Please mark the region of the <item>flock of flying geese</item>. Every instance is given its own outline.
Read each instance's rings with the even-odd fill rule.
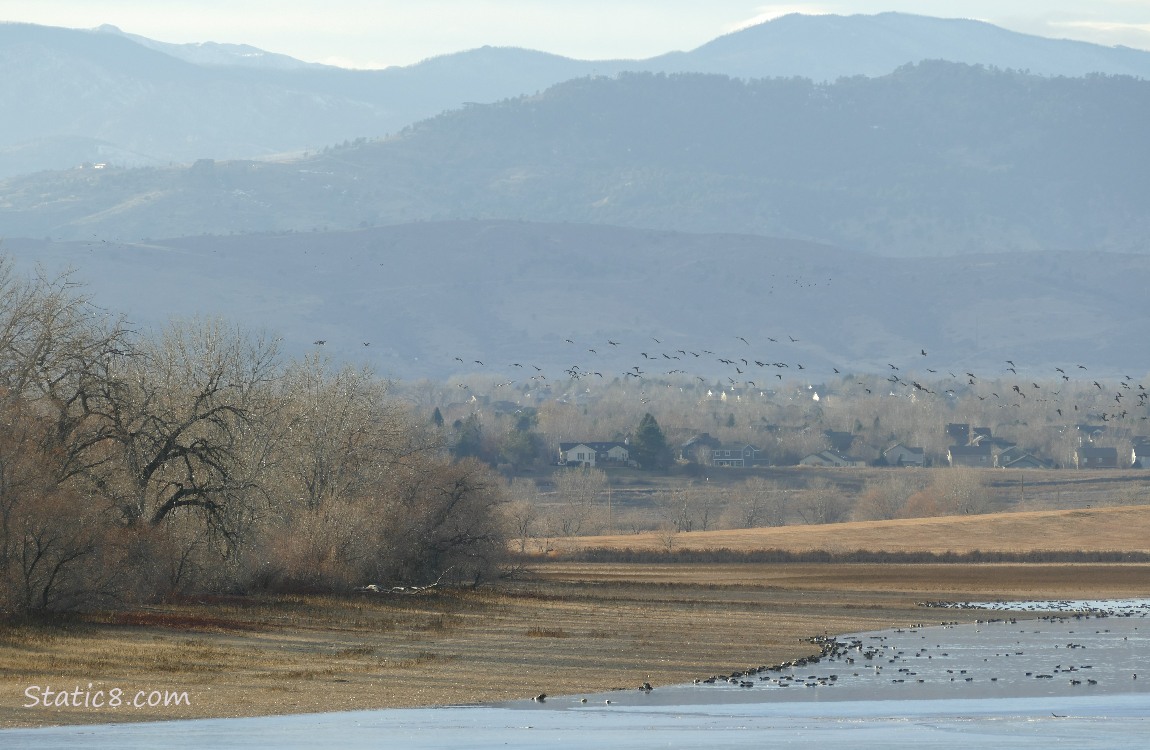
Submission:
[[[641,385],[640,398],[645,403],[651,400],[646,388],[652,386],[685,388],[683,381],[690,378],[703,388],[743,392],[752,388],[764,396],[771,385],[778,385],[788,377],[810,381],[813,374],[803,363],[755,353],[757,349],[791,348],[801,340],[793,335],[767,337],[763,346],[757,348],[744,336],[735,335],[724,353],[710,349],[676,348],[653,336],[639,347],[627,348],[622,341],[610,338],[603,343],[581,344],[571,337],[563,339],[562,346],[570,349],[572,364],[550,375],[540,365],[516,361],[502,366],[479,359],[452,358],[454,367],[506,375],[493,388],[549,389],[584,379],[635,381]],[[967,394],[1003,407],[1019,407],[1028,403],[1048,403],[1061,420],[1076,416],[1118,421],[1131,418],[1150,419],[1150,391],[1128,374],[1116,381],[1093,377],[1084,363],[1055,368],[1043,377],[1024,371],[1025,379],[1013,360],[1003,360],[1001,373],[988,378],[966,370],[957,371],[927,366],[931,362],[926,348],[920,348],[912,364],[888,362],[882,395],[942,396],[953,399]],[[1095,398],[1081,406],[1062,397],[1064,387],[1073,390],[1076,385],[1098,390]],[[853,383],[872,396],[879,383],[874,377]],[[621,358],[638,362],[619,372],[617,363]],[[831,366],[834,375],[848,381],[840,368]],[[470,384],[458,383],[460,389],[471,390]],[[324,346],[326,340],[315,340],[314,345]],[[1081,387],[1073,395],[1082,396]]]
[[[1110,420],[1150,419],[1150,391],[1128,374],[1116,383],[1092,376],[1086,364],[1053,368],[1046,376],[1020,375],[1014,360],[1004,360],[1001,374],[986,378],[971,371],[931,368],[927,349],[920,349],[912,364],[889,362],[884,379],[889,384],[884,395],[952,398],[967,395],[1005,407],[1036,403],[1049,404],[1060,419],[1083,418]],[[603,366],[622,355],[623,342],[609,337],[604,344],[578,345],[572,337],[562,340],[572,351],[574,360],[592,359],[591,365],[576,363],[563,369],[558,381],[576,381],[591,377],[609,381],[616,377],[641,383],[683,388],[682,382],[675,382],[674,376],[689,377],[708,388],[741,391],[753,389],[762,393],[790,377],[810,381],[811,371],[800,362],[752,353],[758,349],[742,336],[734,336],[727,351],[718,353],[709,349],[677,349],[662,345],[662,340],[652,336],[650,342],[629,353],[639,362],[616,373]],[[526,384],[528,388],[551,388],[543,367],[515,361],[506,366],[509,377],[493,386],[498,389]],[[799,343],[799,338],[791,336],[766,337],[768,351]],[[455,366],[499,371],[487,362],[454,357]],[[875,378],[853,382],[871,396],[877,387]],[[1079,405],[1069,396],[1082,397],[1082,387],[1097,390],[1097,395]],[[840,368],[831,367],[833,374],[847,380]],[[644,403],[650,399],[645,389],[641,391]],[[707,377],[698,372],[716,373],[720,375]],[[470,389],[466,383],[459,383],[460,389]]]

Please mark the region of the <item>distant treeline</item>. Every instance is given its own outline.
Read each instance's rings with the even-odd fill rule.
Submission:
[[[777,549],[750,550],[712,549],[649,550],[596,548],[546,555],[519,555],[519,561],[526,564],[542,561],[613,563],[743,563],[912,564],[1045,563],[1150,563],[1150,552],[1033,550],[1019,552],[974,550],[969,552],[887,551],[860,550],[837,552],[822,550],[792,551]]]

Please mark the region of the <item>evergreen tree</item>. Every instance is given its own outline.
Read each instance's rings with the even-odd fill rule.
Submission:
[[[672,456],[664,435],[654,416],[648,412],[643,416],[635,433],[630,448],[630,453],[643,469],[664,469],[670,465]]]
[[[432,421],[438,429],[444,427],[444,419],[440,410],[438,406],[434,410],[432,417]]]
[[[462,421],[458,423],[456,439],[452,452],[456,458],[462,458],[471,457],[482,458],[483,446],[482,428],[477,415],[471,414]]]

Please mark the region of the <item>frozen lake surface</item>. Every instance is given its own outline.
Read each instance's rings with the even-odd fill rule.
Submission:
[[[337,745],[344,750],[385,747],[423,748],[554,747],[578,748],[681,747],[693,746],[760,747],[767,743],[797,746],[834,743],[861,748],[915,745],[921,748],[981,747],[1003,742],[1012,748],[1046,747],[1054,743],[1081,748],[1144,748],[1150,734],[1150,600],[962,605],[988,609],[981,623],[881,631],[840,637],[827,655],[815,662],[742,674],[728,674],[714,682],[631,691],[547,698],[546,702],[317,714],[279,717],[66,727],[0,731],[0,747],[168,748],[245,747],[313,748]],[[1012,620],[1010,612],[997,610],[1056,613],[1036,619]],[[969,618],[971,611],[956,611],[956,617]]]

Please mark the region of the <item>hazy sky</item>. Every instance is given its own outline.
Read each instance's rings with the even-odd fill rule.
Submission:
[[[381,67],[411,64],[427,57],[486,45],[527,47],[583,59],[642,58],[673,50],[687,50],[740,27],[792,12],[849,14],[900,11],[934,16],[975,18],[1026,33],[1150,49],[1150,0],[920,0],[916,2],[856,0],[770,4],[729,0],[325,0],[0,0],[0,19],[87,29],[107,22],[129,32],[168,42],[207,41],[245,43],[305,60],[352,67]]]

